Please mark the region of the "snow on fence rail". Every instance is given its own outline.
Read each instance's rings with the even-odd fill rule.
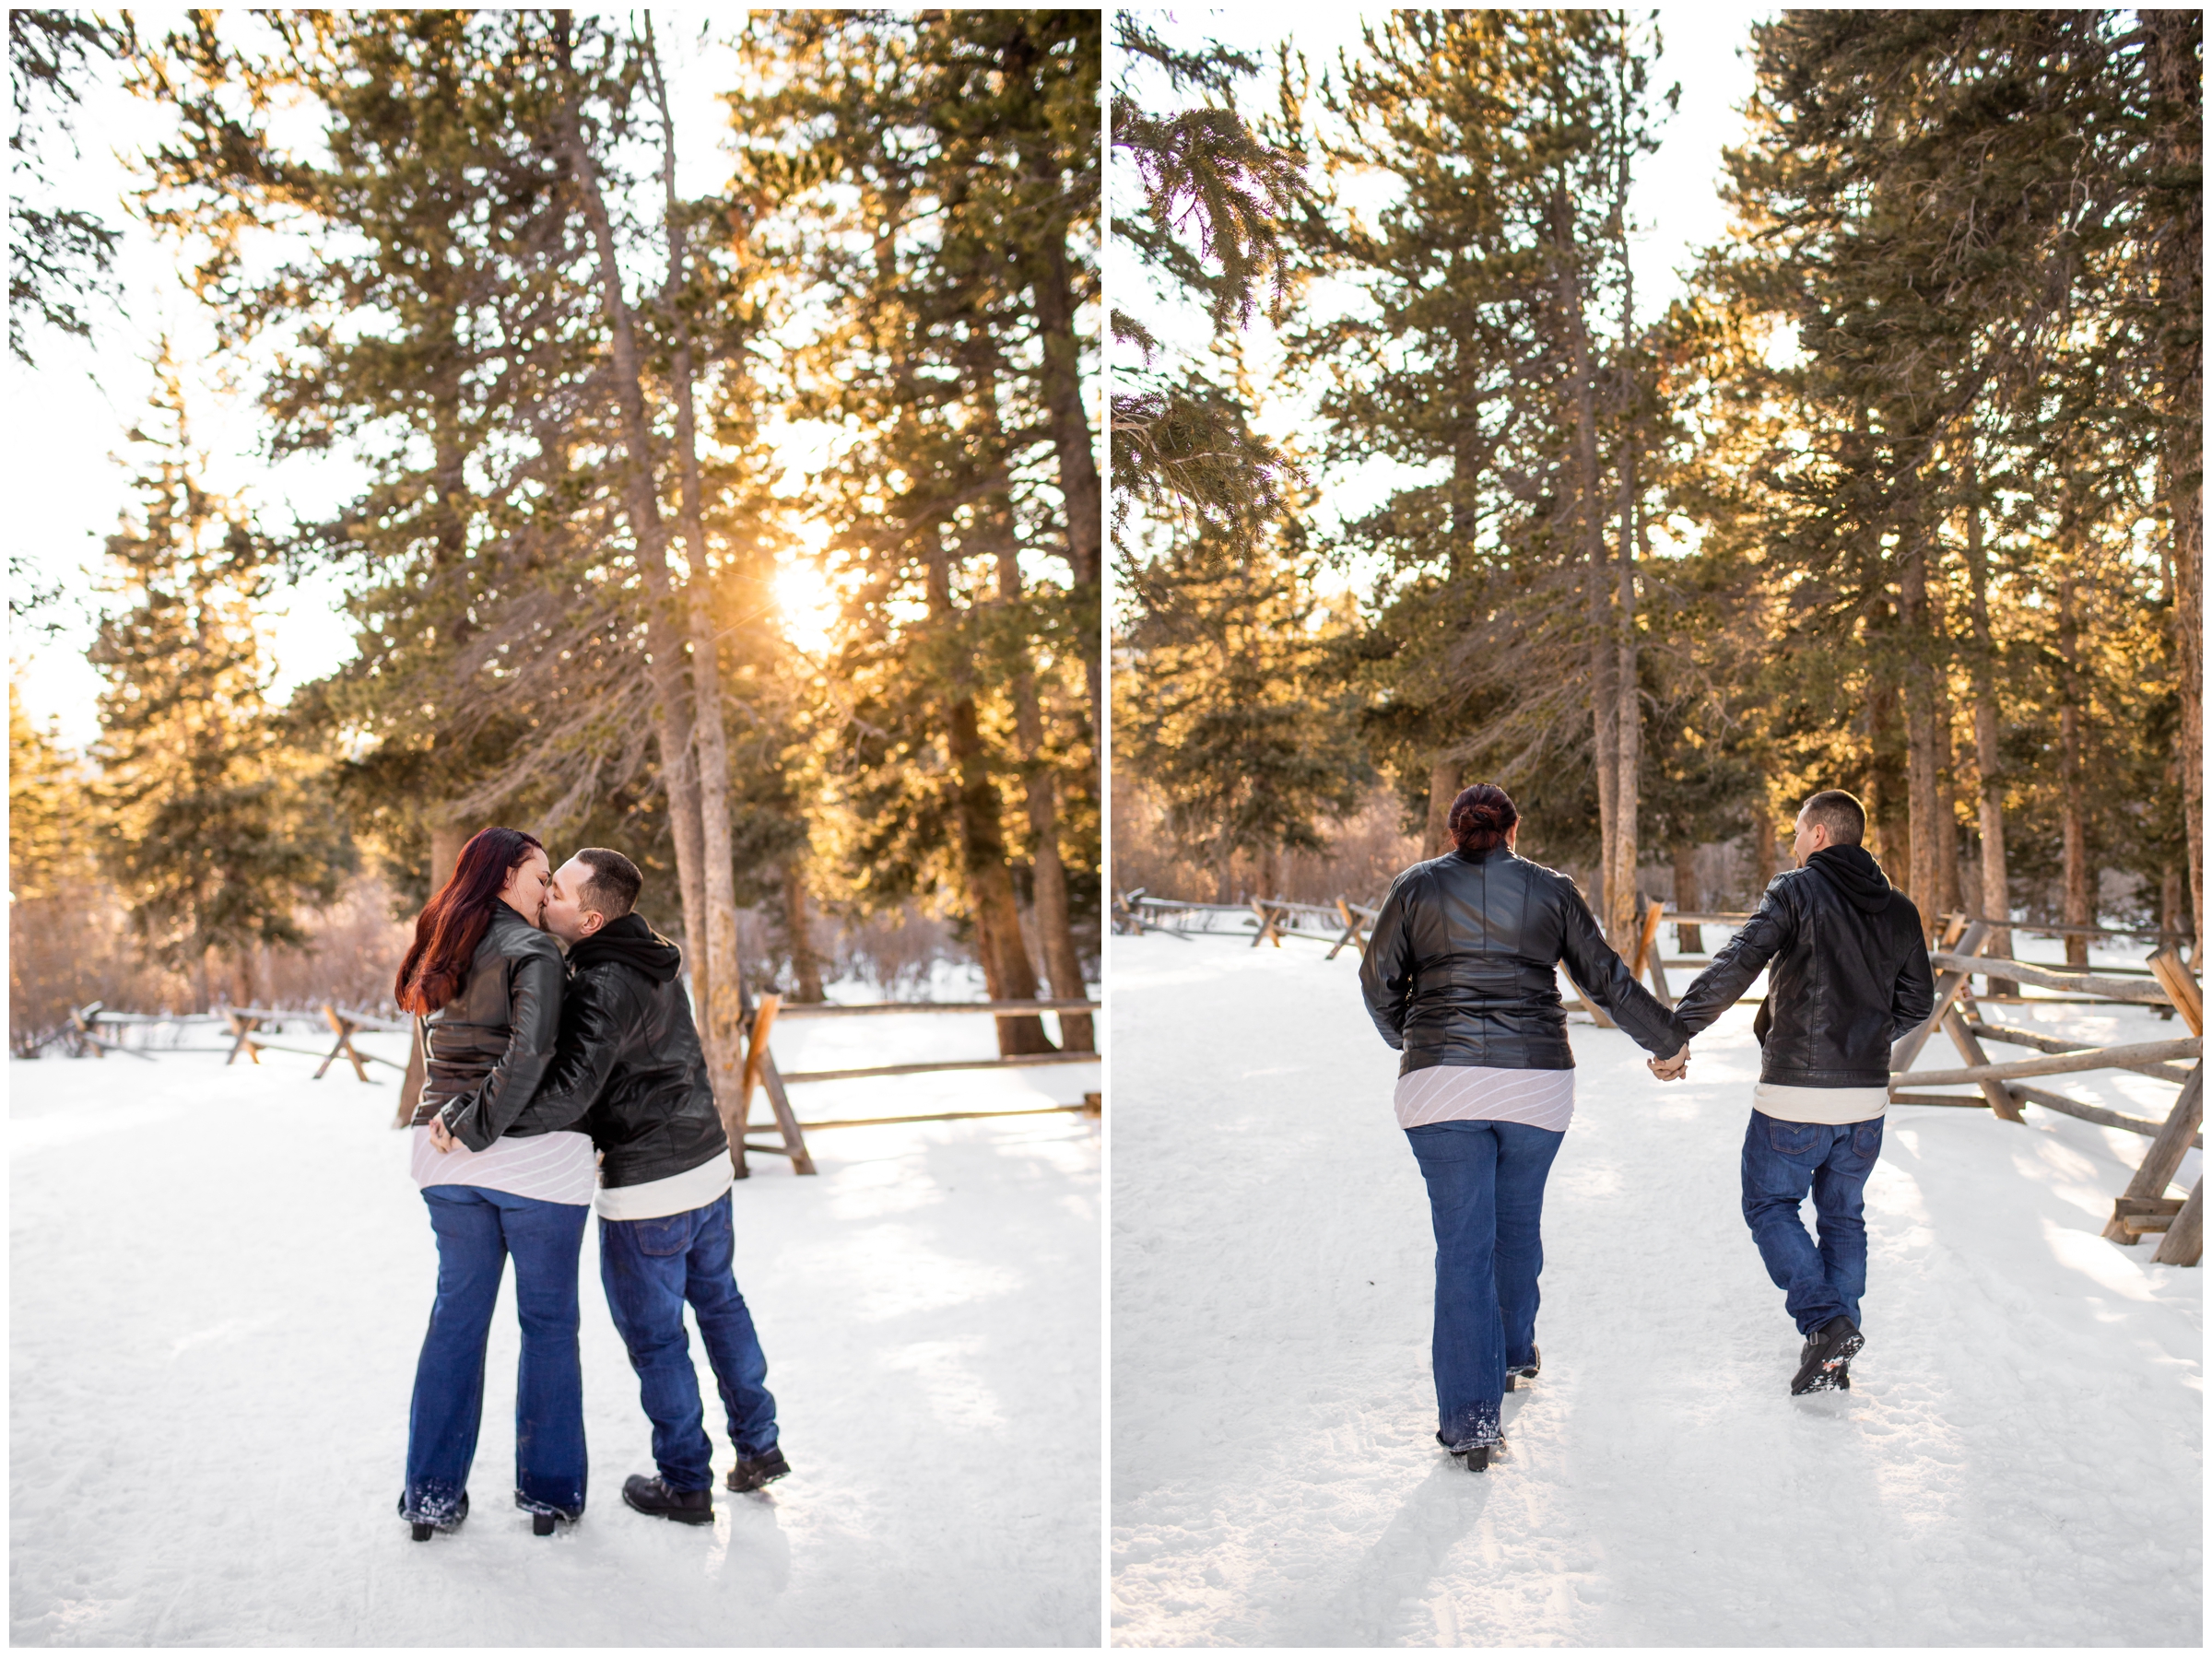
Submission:
[[[1991,921],[1959,912],[1945,916],[1930,964],[1938,970],[1932,1016],[1896,1043],[1890,1059],[1892,1102],[1991,1109],[2001,1120],[2019,1122],[2024,1103],[2145,1135],[2153,1141],[2103,1235],[2130,1245],[2148,1231],[2166,1232],[2155,1259],[2165,1263],[2197,1265],[2202,1251],[2202,1180],[2183,1200],[2165,1195],[2188,1148],[2201,1148],[2203,999],[2177,946],[2187,935],[2168,932]],[[1377,909],[1339,898],[1333,908],[1263,897],[1240,907],[1154,897],[1140,888],[1116,897],[1112,921],[1117,931],[1188,936],[1218,930],[1251,930],[1253,947],[1295,936],[1328,943],[1332,959],[1348,942],[1362,953]],[[2148,1005],[2182,1015],[2191,1033],[2187,1038],[2094,1047],[1990,1022],[1981,1017],[1971,981],[1973,976],[2062,993],[2032,996],[1988,993],[1984,1003]],[[1666,1005],[1676,1005],[1666,970],[1703,968],[1711,958],[1695,958],[1703,925],[1739,928],[1749,913],[1672,911],[1651,900],[1627,958],[1631,970]],[[2159,946],[2142,968],[2101,967],[2094,972],[1983,953],[2000,929],[2047,936],[2086,935],[2154,940]],[[2180,1094],[2164,1120],[2136,1117],[2028,1084],[2027,1078],[2118,1069],[2178,1084]],[[1966,1064],[1960,1068],[1905,1075],[1936,1029],[1944,1031]],[[2030,1048],[2038,1057],[1994,1062],[1982,1045],[1984,1040]],[[1567,978],[1571,1005],[1608,1028],[1613,1022]],[[1664,958],[1658,934],[1674,924],[1678,956]],[[1972,1095],[1904,1090],[1972,1085]]]

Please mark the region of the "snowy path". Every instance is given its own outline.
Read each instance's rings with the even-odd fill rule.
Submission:
[[[1869,1199],[1868,1344],[1849,1393],[1793,1401],[1785,1392],[1799,1344],[1738,1215],[1736,1161],[1757,1061],[1746,1006],[1699,1039],[1688,1082],[1661,1088],[1627,1037],[1576,1023],[1579,1108],[1547,1191],[1542,1380],[1506,1401],[1510,1456],[1483,1476],[1467,1474],[1437,1449],[1428,1358],[1432,1254],[1423,1183],[1389,1107],[1395,1061],[1363,1016],[1349,954],[1329,963],[1312,943],[1256,951],[1235,940],[1116,939],[1112,1290],[1113,1640],[1124,1645],[2199,1644],[2202,1639],[2201,1276],[2098,1236],[2147,1140],[2029,1107],[2024,1128],[1959,1108],[1895,1107]],[[2139,1040],[2174,1033],[2147,1010],[2036,1009],[2042,1028]],[[2174,1090],[2144,1078],[2063,1078],[2112,1108],[2162,1116]]]
[[[793,1475],[759,1497],[716,1492],[716,1524],[693,1530],[631,1513],[619,1500],[624,1475],[651,1469],[647,1422],[597,1282],[596,1238],[587,1227],[582,1299],[591,1506],[574,1530],[540,1541],[510,1502],[516,1334],[511,1280],[493,1330],[472,1518],[457,1534],[417,1546],[396,1517],[409,1386],[434,1279],[434,1245],[391,1117],[395,1085],[309,1079],[313,1061],[269,1054],[258,1070],[197,1055],[11,1064],[11,1636],[14,1644],[601,1645],[698,1644],[1095,1644],[1099,1624],[1099,1265],[1096,1123],[1072,1115],[833,1131],[812,1141],[821,1175],[802,1181],[767,1156],[735,1192],[739,1278],[763,1334]],[[1078,1099],[1096,1068],[811,1086],[795,1093],[802,1118],[989,1108]],[[786,1068],[884,1044],[902,1024],[952,1053],[974,1050],[977,1020],[863,1020],[777,1043]],[[701,1361],[719,1473],[730,1457]]]

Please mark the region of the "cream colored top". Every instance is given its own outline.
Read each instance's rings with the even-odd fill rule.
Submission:
[[[1771,1118],[1782,1121],[1834,1125],[1853,1123],[1885,1116],[1888,1101],[1888,1088],[1877,1087],[1795,1087],[1761,1082],[1757,1085],[1754,1099],[1755,1110]]]

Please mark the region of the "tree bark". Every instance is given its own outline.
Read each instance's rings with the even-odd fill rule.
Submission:
[[[663,126],[662,173],[667,259],[662,299],[675,335],[671,379],[676,411],[680,518],[689,568],[687,590],[693,701],[692,739],[697,772],[707,977],[702,1010],[712,1037],[705,1044],[715,1097],[734,1099],[741,1093],[744,1006],[737,943],[733,839],[729,810],[730,778],[709,554],[705,535],[698,453],[691,334],[684,292],[688,281],[686,239],[677,191],[673,122],[647,12],[645,36],[648,79]]]
[[[1563,182],[1554,182],[1550,206],[1550,263],[1555,301],[1567,347],[1575,423],[1576,508],[1581,559],[1588,570],[1587,605],[1592,665],[1593,732],[1600,811],[1600,909],[1613,947],[1626,946],[1617,919],[1633,900],[1622,895],[1623,879],[1632,887],[1633,870],[1624,875],[1616,866],[1619,742],[1618,644],[1612,623],[1615,580],[1607,549],[1597,443],[1595,368],[1575,260],[1571,210]]]
[[[782,894],[795,988],[793,1000],[802,1003],[821,1003],[826,999],[820,970],[820,960],[812,944],[808,896],[801,864],[796,857],[786,859],[782,871]]]
[[[1753,908],[1777,874],[1776,833],[1771,807],[1762,788],[1753,805],[1750,833],[1752,861],[1757,889],[1753,898]]]
[[[1427,818],[1425,833],[1425,855],[1431,857],[1441,856],[1455,845],[1449,825],[1451,808],[1461,788],[1458,761],[1440,758],[1432,760],[1430,774]]]
[[[1099,629],[1102,543],[1102,488],[1081,387],[1079,344],[1076,335],[1070,264],[1063,237],[1047,239],[1032,281],[1041,351],[1041,383],[1066,511],[1069,560],[1078,617],[1090,623],[1079,628],[1094,732],[1103,730]]]
[[[708,939],[701,802],[683,671],[684,651],[666,558],[666,533],[653,480],[651,435],[643,401],[642,369],[631,310],[623,292],[614,235],[592,157],[584,142],[573,87],[569,13],[551,13],[554,45],[563,84],[556,113],[558,135],[594,241],[605,314],[609,324],[612,379],[628,454],[624,483],[626,511],[636,545],[634,557],[648,591],[646,619],[650,680],[655,698],[656,735],[677,859],[694,1004],[703,1012],[714,1005]],[[726,1055],[715,1052],[721,1032],[711,1018],[702,1018],[700,1032],[715,1076],[727,1072]],[[717,1096],[734,1104],[735,1089]]]
[[[1988,575],[1979,490],[1978,460],[1969,454],[1965,545],[1970,581],[1971,620],[1974,637],[1972,676],[1978,819],[1982,849],[1980,913],[1996,924],[1983,953],[1998,958],[2014,958],[2009,920],[2010,906],[2003,805],[2004,782],[1998,699],[1995,679],[1996,653],[1988,610]],[[1988,991],[1994,995],[2018,994],[2020,986],[2014,981],[1991,979]]]
[[[947,752],[955,788],[954,805],[964,889],[977,937],[977,951],[991,1000],[1034,1000],[1038,984],[1020,926],[1018,907],[1008,866],[998,791],[990,775],[972,687],[972,664],[965,648],[961,649],[945,706]],[[933,622],[947,630],[964,624],[951,593],[949,560],[937,525],[925,530],[928,540],[928,605]],[[996,1019],[1001,1056],[1057,1051],[1036,1015]]]
[[[1066,878],[1058,841],[1057,781],[1044,758],[1043,723],[1033,672],[1025,648],[1011,687],[1016,715],[1016,735],[1024,773],[1025,802],[1032,846],[1032,879],[1035,918],[1054,998],[1083,999],[1087,992],[1079,954],[1073,939]],[[997,571],[999,597],[1009,605],[1018,605],[1024,593],[1009,511],[1001,511]],[[1069,1052],[1096,1052],[1092,1021],[1088,1014],[1063,1013],[1058,1016],[1063,1046]]]
[[[2164,319],[2165,442],[2159,485],[2170,515],[2175,576],[2173,615],[2180,708],[2177,736],[2187,848],[2190,923],[2200,960],[2204,926],[2202,650],[2204,646],[2203,588],[2202,191],[2194,182],[2176,192],[2171,208],[2159,214],[2156,245],[2159,311]],[[2148,36],[2147,65],[2153,96],[2171,112],[2153,130],[2154,171],[2165,177],[2195,179],[2202,167],[2202,12],[2193,9],[2141,11],[2137,26]]]
[[[2094,925],[2093,881],[2084,805],[2083,749],[2080,711],[2078,628],[2074,578],[2066,565],[2059,586],[2058,646],[2061,660],[2060,766],[2063,850],[2063,921],[2069,926]],[[2069,934],[2065,942],[2069,965],[2088,966],[2089,941],[2086,935]]]
[[[1919,909],[1924,931],[1931,934],[1938,923],[1937,758],[1936,734],[1936,699],[1927,605],[1927,541],[1917,524],[1906,531],[1912,543],[1901,566],[1900,617],[1903,627],[1905,650],[1904,695],[1906,726],[1909,864],[1908,894]]]
[[[1676,842],[1672,854],[1675,904],[1678,912],[1697,912],[1703,905],[1696,870],[1696,846],[1684,838]],[[1680,947],[1687,954],[1702,954],[1701,926],[1680,928]]]

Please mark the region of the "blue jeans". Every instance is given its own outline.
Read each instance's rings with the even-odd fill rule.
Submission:
[[[1865,1186],[1882,1146],[1883,1118],[1837,1125],[1785,1122],[1753,1111],[1745,1139],[1741,1165],[1743,1211],[1771,1280],[1785,1291],[1785,1305],[1802,1334],[1808,1335],[1840,1314],[1857,1325],[1865,1282],[1867,1252],[1863,1202]],[[1809,1189],[1815,1205],[1819,1237],[1817,1247],[1800,1218],[1800,1206]]]
[[[701,1490],[712,1486],[712,1448],[683,1317],[686,1301],[691,1306],[726,1415],[730,1437],[740,1459],[757,1459],[777,1446],[774,1400],[763,1384],[768,1366],[747,1306],[734,1277],[731,1200],[727,1193],[706,1206],[674,1216],[642,1220],[600,1222],[602,1275],[609,1309],[640,1380],[642,1408],[653,1422],[652,1451],[664,1482],[675,1491]]]
[[[1432,1363],[1440,1416],[1439,1439],[1452,1448],[1498,1443],[1506,1369],[1533,1361],[1542,1255],[1540,1227],[1544,1186],[1564,1134],[1511,1122],[1452,1121],[1406,1130],[1428,1187],[1437,1247]]]
[[[418,1368],[410,1410],[404,1517],[441,1523],[455,1518],[466,1488],[481,1421],[486,1347],[507,1256],[512,1253],[522,1341],[517,1381],[515,1498],[523,1510],[575,1517],[584,1507],[587,1468],[579,1352],[578,1264],[587,1205],[550,1203],[472,1185],[437,1185],[422,1188],[440,1251],[437,1292]]]

